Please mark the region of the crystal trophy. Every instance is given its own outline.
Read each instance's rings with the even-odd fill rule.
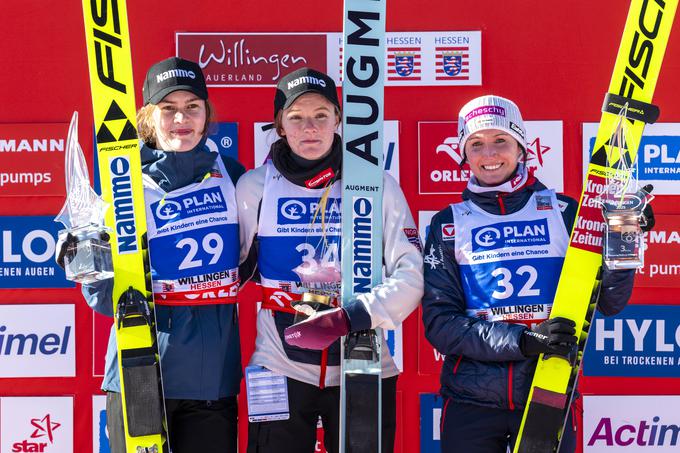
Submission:
[[[110,229],[104,226],[104,215],[108,206],[96,193],[91,186],[86,162],[81,148],[78,142],[78,112],[74,112],[69,128],[65,157],[65,177],[67,194],[65,204],[55,220],[62,223],[66,228],[59,232],[59,244],[65,244],[64,267],[67,280],[85,284],[89,284],[99,280],[109,279],[113,277],[113,267],[110,242],[108,242]]]
[[[618,120],[611,135],[611,145],[608,151],[608,158],[611,163],[616,157],[616,164],[606,178],[605,190],[599,196],[605,222],[604,229],[603,258],[608,268],[612,270],[641,268],[644,264],[644,236],[641,227],[645,225],[646,220],[643,212],[646,206],[654,197],[645,190],[638,188],[636,161],[631,163],[628,152],[623,152],[627,143],[631,143],[626,136],[625,119],[627,112],[627,103],[618,115]],[[612,156],[616,152],[619,156]]]
[[[316,210],[308,227],[308,241],[310,234],[316,237],[321,236],[316,246],[309,243],[308,254],[303,258],[303,262],[293,270],[299,278],[304,291],[301,300],[290,303],[296,311],[294,323],[303,321],[318,312],[334,308],[340,296],[341,286],[341,273],[337,237],[330,240],[326,236],[326,215],[334,216],[333,212],[328,212],[328,197],[330,190],[330,185],[321,198]],[[320,218],[320,223],[316,223],[317,218]]]

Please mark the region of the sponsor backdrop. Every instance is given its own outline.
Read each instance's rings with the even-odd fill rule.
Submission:
[[[661,452],[677,452],[680,447],[680,413],[677,409],[680,400],[680,396],[628,396],[619,395],[615,396],[584,396],[584,419],[583,434],[584,452],[589,453],[628,451],[641,453],[646,451]]]
[[[75,109],[80,112],[80,142],[94,174],[91,100],[86,66],[81,5],[77,2],[5,1],[0,22],[4,61],[12,62],[0,76],[0,293],[0,452],[39,451],[51,452],[107,451],[103,394],[99,391],[111,319],[94,313],[53,261],[59,225],[51,221],[64,204],[64,154],[68,121]],[[418,5],[406,0],[389,0],[387,10],[385,119],[385,166],[402,187],[424,242],[432,214],[459,200],[470,175],[457,144],[457,110],[472,97],[492,93],[512,98],[520,106],[527,126],[527,163],[547,186],[575,197],[580,195],[582,179],[629,3],[615,0],[566,2],[496,2],[489,0],[436,1]],[[631,305],[616,317],[595,319],[580,389],[586,404],[578,451],[670,451],[678,447],[677,405],[680,392],[678,293],[680,286],[680,103],[675,102],[680,65],[680,26],[675,25],[654,98],[661,110],[660,123],[647,127],[639,153],[638,175],[642,182],[655,184],[657,227],[646,235],[646,263],[638,273]],[[272,115],[273,87],[285,73],[304,65],[327,71],[338,83],[343,79],[342,1],[333,2],[261,0],[256,4],[212,3],[189,9],[180,0],[168,0],[160,7],[128,0],[136,96],[139,105],[145,72],[151,63],[175,54],[196,60],[205,71],[218,121],[207,144],[212,150],[237,158],[249,169],[262,164],[275,133],[261,128]],[[436,396],[444,355],[426,342],[419,308],[397,331],[388,333],[388,342],[403,372],[399,380],[396,452],[437,452],[441,399]],[[261,290],[249,283],[239,296],[242,353],[246,364],[254,348],[255,317]],[[239,400],[240,420],[246,420],[244,391]],[[241,452],[247,439],[246,424],[240,423]],[[656,14],[660,2],[649,2],[649,14]]]

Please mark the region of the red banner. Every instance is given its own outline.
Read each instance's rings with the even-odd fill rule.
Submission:
[[[680,215],[657,215],[655,225],[652,231],[645,233],[645,249],[644,267],[636,272],[636,287],[657,287],[676,288],[680,287]]]
[[[0,196],[65,196],[64,169],[64,153],[68,128],[68,123],[32,123],[30,124],[0,124]]]
[[[203,70],[208,86],[216,87],[237,86],[275,86],[280,77],[296,69],[307,66],[324,71],[327,65],[327,55],[326,34],[288,34],[176,33],[177,56],[197,62]]]
[[[470,177],[469,165],[465,164],[461,169],[462,153],[458,148],[457,122],[419,122],[418,128],[419,168],[419,193],[424,194],[455,194],[462,193],[465,188]]]

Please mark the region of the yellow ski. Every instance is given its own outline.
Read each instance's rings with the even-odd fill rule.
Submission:
[[[105,222],[112,231],[111,240],[114,274],[113,298],[119,371],[122,399],[127,453],[161,453],[164,442],[164,417],[159,362],[155,339],[155,326],[152,297],[146,285],[144,264],[148,257],[141,238],[146,231],[145,210],[139,147],[135,124],[136,114],[126,4],[124,0],[83,0],[83,6],[88,60],[102,194],[103,199],[110,205]]]
[[[651,102],[677,6],[679,0],[632,0],[603,111],[575,222],[550,316],[572,319],[576,324],[576,337],[580,336],[587,321],[588,307],[602,261],[603,220],[597,196],[602,193],[608,179],[627,180],[631,174],[622,174],[617,164],[622,158],[629,166],[634,162],[645,125],[658,111]],[[549,453],[556,449],[570,397],[569,390],[570,378],[577,372],[580,361],[573,363],[558,357],[546,357],[540,355],[536,369],[515,448],[513,453]],[[620,112],[625,105],[627,109],[625,124],[625,141],[615,141],[611,134],[616,128]]]

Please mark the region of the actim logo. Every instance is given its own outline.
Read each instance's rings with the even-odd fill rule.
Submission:
[[[641,420],[635,424],[618,424],[614,422],[608,417],[601,418],[588,441],[588,446],[600,445],[613,446],[626,446],[633,445],[654,447],[655,446],[674,446],[678,445],[678,438],[680,434],[680,426],[673,424],[659,424],[660,420],[660,416],[654,416],[651,423],[646,420]]]

